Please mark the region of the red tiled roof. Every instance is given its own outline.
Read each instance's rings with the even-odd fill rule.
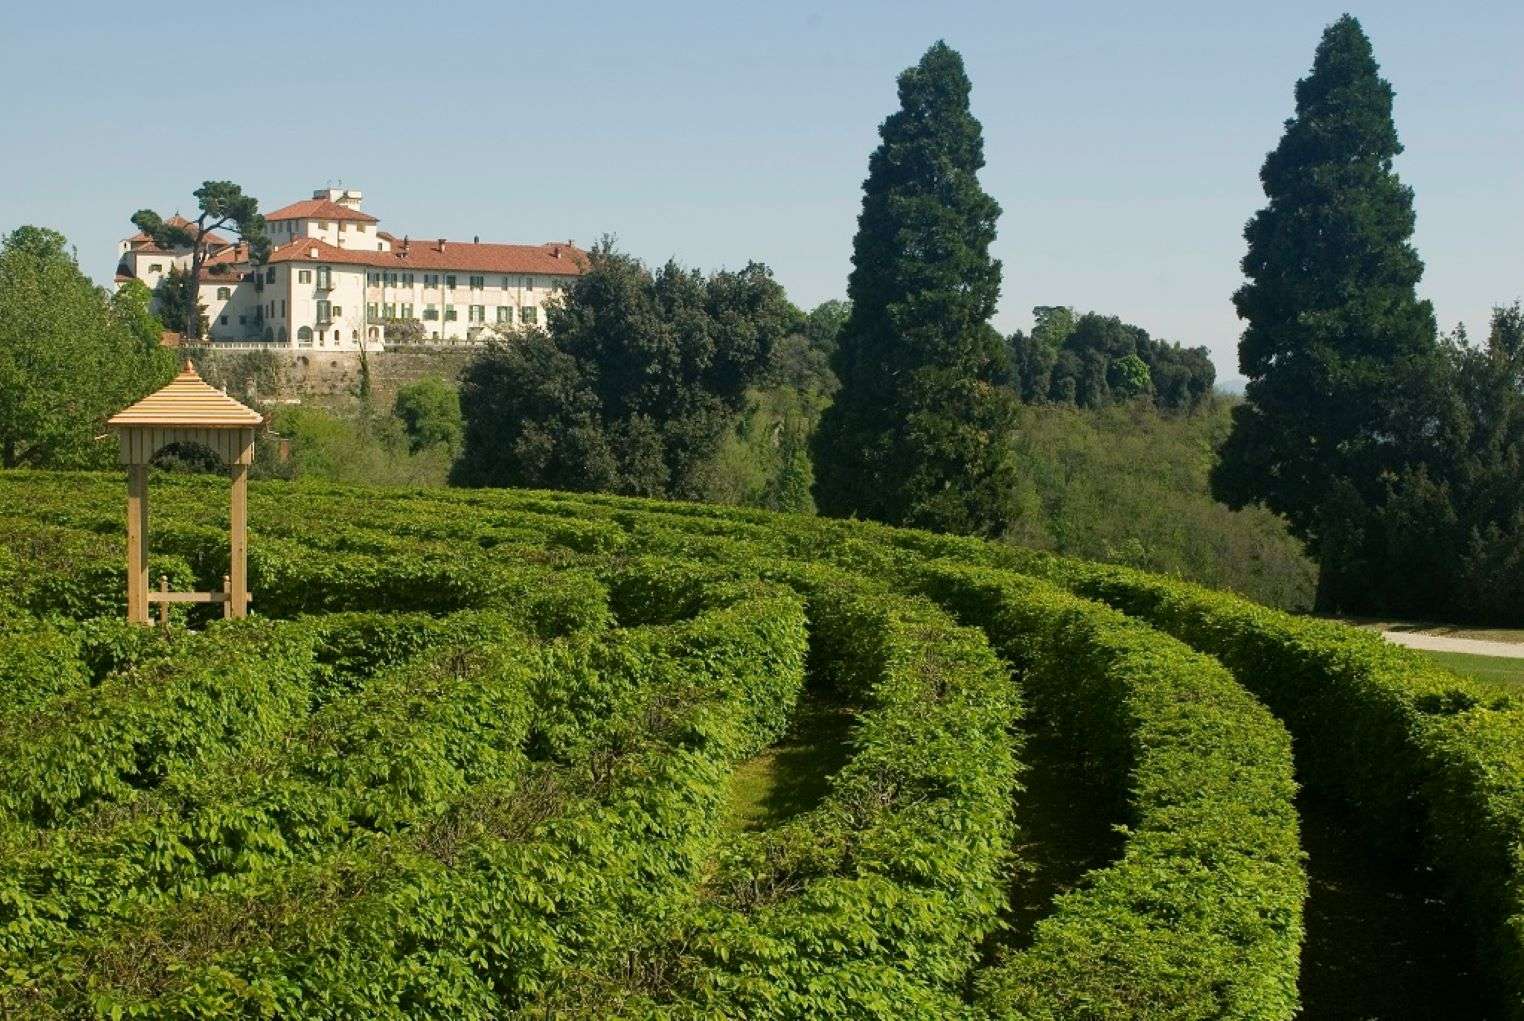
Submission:
[[[568,243],[548,243],[541,245],[445,242],[442,249],[438,241],[395,243],[393,250],[388,252],[341,248],[315,238],[300,238],[278,248],[271,255],[270,262],[328,262],[394,270],[433,270],[488,273],[514,273],[556,275],[578,275],[586,270],[587,254]]]
[[[376,217],[342,205],[325,198],[299,201],[265,215],[266,221],[278,221],[300,219],[331,220],[343,220],[370,223],[380,222]]]
[[[386,254],[355,249],[340,248],[318,238],[302,237],[275,248],[268,259],[269,263],[306,262],[326,262],[361,265],[370,265],[373,258]]]
[[[520,273],[554,275],[578,275],[586,270],[587,254],[564,242],[537,245],[482,243],[431,240],[426,242],[394,242],[391,252],[371,252],[374,266],[390,269],[452,270],[487,273]]]

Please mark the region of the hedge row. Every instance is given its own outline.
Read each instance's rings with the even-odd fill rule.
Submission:
[[[1082,593],[1101,599],[1221,659],[1244,686],[1264,700],[1295,734],[1302,777],[1308,785],[1348,802],[1374,842],[1407,853],[1419,845],[1463,899],[1485,941],[1484,951],[1509,1017],[1524,1017],[1524,704],[1514,695],[1455,676],[1375,636],[1331,622],[1295,617],[1225,594],[1132,570],[1034,558],[1034,564]]]
[[[1297,982],[1306,880],[1299,850],[1290,739],[1285,729],[1216,662],[1106,607],[1083,600],[1042,581],[985,569],[933,563],[918,573],[917,584],[964,620],[981,626],[1023,679],[1036,717],[1077,757],[1096,763],[1111,787],[1124,789],[1129,819],[1124,851],[1115,863],[1092,872],[1081,887],[1058,898],[1050,915],[1038,923],[1031,946],[1012,952],[980,978],[976,1000],[991,1016],[1017,1018],[1132,1017],[1288,1019],[1298,1011]]]
[[[815,681],[859,709],[850,761],[830,779],[829,792],[819,805],[769,831],[746,835],[723,851],[705,903],[681,938],[688,973],[668,1008],[677,1015],[783,1018],[823,1016],[941,1017],[956,1004],[960,985],[978,959],[981,940],[995,928],[1004,901],[1018,769],[1014,728],[1021,706],[1009,678],[979,631],[958,627],[930,603],[886,592],[835,571],[807,568],[787,573],[808,597]]]
[[[776,735],[753,730],[757,722],[781,717],[768,700],[791,702],[803,680],[804,619],[800,601],[788,592],[754,585],[689,621],[602,634],[603,663],[633,672],[639,680],[611,688],[643,687],[647,697],[627,700],[623,719],[604,746],[584,749],[569,765],[547,758],[516,779],[478,784],[437,821],[405,834],[385,834],[312,865],[299,864],[266,876],[253,888],[198,896],[145,913],[144,919],[81,942],[11,997],[20,1007],[109,1016],[180,1017],[242,1016],[495,1017],[573,982],[592,961],[609,967],[610,936],[633,918],[668,927],[712,839],[730,764]],[[585,649],[591,636],[582,633],[550,644]],[[552,696],[557,684],[542,680],[536,690]]]
[[[449,643],[376,675],[356,691],[333,699],[283,738],[201,771],[168,776],[164,783],[77,825],[35,832],[27,840],[0,844],[0,952],[31,953],[122,916],[156,897],[230,886],[255,871],[271,869],[377,832],[396,831],[437,816],[474,785],[513,774],[524,765],[523,743],[530,724],[530,681],[538,655],[503,623],[479,617],[435,629],[430,637],[451,639]]]
[[[50,826],[94,802],[129,797],[134,791],[155,786],[172,773],[202,766],[218,756],[277,739],[306,714],[317,667],[315,638],[311,630],[294,624],[247,620],[223,622],[203,635],[181,635],[173,655],[110,676],[95,686],[70,690],[34,706],[21,707],[0,715],[0,821]]]

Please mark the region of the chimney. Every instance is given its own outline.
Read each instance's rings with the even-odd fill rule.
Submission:
[[[405,234],[402,243],[402,251],[404,254],[408,253],[410,245],[409,236]]]
[[[473,244],[480,244],[480,235],[473,235]]]
[[[438,245],[438,249],[441,253],[446,249],[446,239],[442,237],[437,239]]]
[[[553,247],[553,257],[559,259],[560,257],[560,246]]]

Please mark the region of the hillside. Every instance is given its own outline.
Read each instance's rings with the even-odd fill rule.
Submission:
[[[1144,401],[1092,410],[1062,405],[1024,405],[1016,441],[1023,513],[1012,525],[1012,540],[1021,545],[1172,574],[1213,587],[1228,589],[1281,609],[1302,610],[1311,606],[1317,570],[1279,518],[1257,507],[1234,512],[1211,498],[1207,480],[1215,451],[1229,432],[1233,398],[1219,398],[1191,414],[1160,413]]]
[[[362,489],[266,482],[250,487],[252,619],[178,619],[166,634],[123,624],[119,477],[0,472],[0,684],[0,938],[5,1016],[1056,1017],[1265,1018],[1483,1014],[1524,1004],[1519,862],[1524,702],[1341,625],[1297,618],[1156,575],[924,532],[769,512],[544,492]],[[155,478],[154,567],[178,588],[214,586],[226,567],[220,479]]]

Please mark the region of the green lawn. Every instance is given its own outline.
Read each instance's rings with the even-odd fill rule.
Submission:
[[[1524,687],[1524,658],[1495,657],[1460,653],[1423,650],[1423,654],[1428,656],[1442,666],[1456,673],[1486,681]]]

